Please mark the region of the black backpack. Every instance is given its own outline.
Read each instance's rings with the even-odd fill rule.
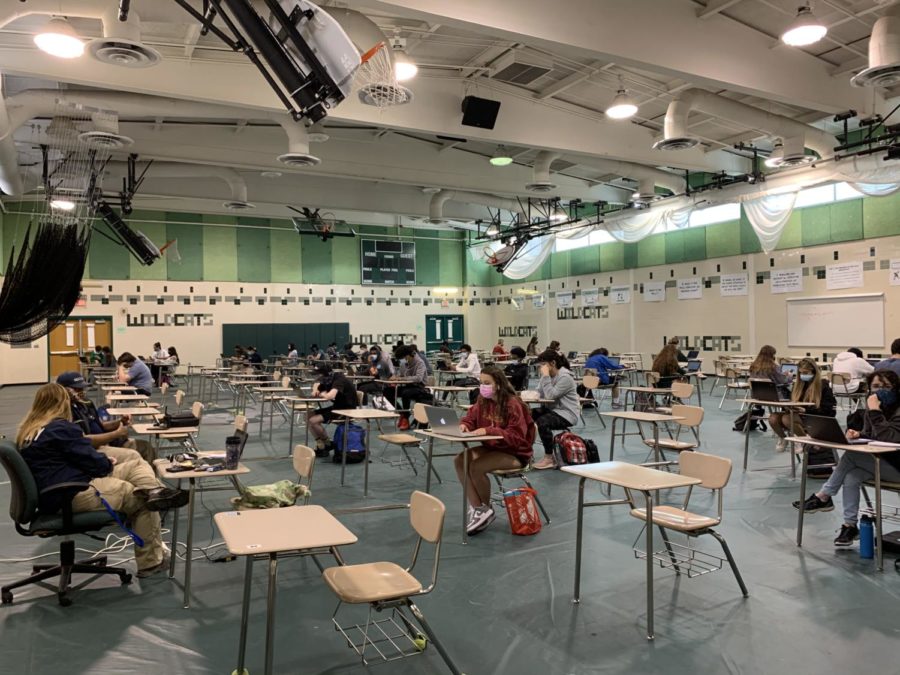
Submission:
[[[759,430],[760,431],[767,431],[765,412],[761,406],[755,406],[735,419],[733,429],[734,431],[743,432],[746,423],[748,414],[751,417],[749,429],[751,431]]]

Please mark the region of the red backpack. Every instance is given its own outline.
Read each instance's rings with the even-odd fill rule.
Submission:
[[[588,463],[587,450],[587,446],[584,440],[576,434],[569,432],[563,432],[555,437],[554,446],[554,453],[557,457],[558,465],[577,465]]]

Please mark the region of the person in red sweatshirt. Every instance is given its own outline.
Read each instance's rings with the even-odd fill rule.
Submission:
[[[473,431],[480,435],[502,436],[502,440],[493,440],[462,451],[469,453],[468,467],[469,475],[468,484],[469,516],[466,530],[470,535],[483,530],[496,518],[490,503],[491,490],[488,475],[491,471],[503,469],[516,469],[526,466],[532,459],[535,428],[528,406],[523,403],[501,369],[494,366],[487,366],[481,371],[480,378],[479,397],[460,423],[460,429],[465,432]],[[465,484],[464,455],[461,453],[455,457],[455,468],[461,484]]]

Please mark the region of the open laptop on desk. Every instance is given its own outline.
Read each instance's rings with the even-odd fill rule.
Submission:
[[[793,378],[796,378],[798,373],[798,364],[794,363],[785,363],[780,366],[781,373],[788,375]]]
[[[789,398],[782,395],[777,385],[770,380],[756,380],[750,379],[751,398],[762,401],[781,402],[790,402]]]
[[[699,350],[689,350],[687,354],[687,359],[690,361],[696,359],[699,355]]]
[[[812,415],[803,414],[802,417],[804,427],[811,438],[822,441],[839,444],[868,444],[870,439],[861,438],[855,439],[848,439],[844,431],[835,417]]]
[[[607,360],[613,365],[617,366],[621,365],[621,361],[620,357],[616,356],[606,356]]]
[[[689,360],[688,363],[686,371],[689,373],[697,372],[701,369],[702,361],[698,360]]]
[[[475,432],[464,432],[460,431],[460,420],[456,410],[449,408],[430,406],[426,406],[425,408],[428,421],[432,431],[439,434],[461,438],[475,436]]]

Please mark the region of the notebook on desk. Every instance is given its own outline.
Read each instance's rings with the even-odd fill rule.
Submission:
[[[751,398],[762,401],[781,402],[790,401],[788,397],[783,396],[778,386],[770,380],[750,380]]]

